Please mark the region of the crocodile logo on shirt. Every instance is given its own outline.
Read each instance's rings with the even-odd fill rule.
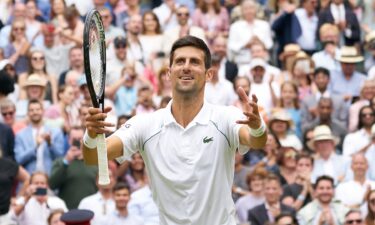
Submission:
[[[213,137],[208,138],[207,135],[205,138],[204,136],[203,143],[208,143],[212,141],[213,141]]]

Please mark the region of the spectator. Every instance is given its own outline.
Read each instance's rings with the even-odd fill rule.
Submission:
[[[26,127],[26,121],[16,121],[16,106],[11,100],[7,99],[2,99],[4,100],[0,101],[0,108],[1,114],[3,118],[4,122],[7,126],[11,127],[14,134],[16,134],[21,130]],[[4,140],[5,142],[8,141],[6,137]],[[13,139],[14,141],[14,136]]]
[[[117,171],[117,175],[120,179],[125,181],[129,186],[130,187],[130,191],[133,192],[143,187],[148,183],[148,179],[143,159],[139,153],[135,153],[134,155],[133,153],[130,163],[130,165],[126,163],[121,164]]]
[[[246,177],[246,183],[248,184],[249,190],[250,192],[245,194],[237,200],[235,204],[236,208],[236,212],[238,217],[238,219],[241,224],[246,222],[247,221],[248,211],[255,207],[256,206],[264,203],[265,199],[264,198],[264,181],[268,174],[267,170],[266,170],[262,167],[256,167],[253,171],[248,173]]]
[[[359,54],[355,47],[343,46],[340,51],[342,55],[337,59],[341,65],[341,71],[332,71],[331,76],[329,88],[332,94],[340,94],[349,106],[351,100],[352,102],[355,97],[359,97],[360,93],[360,88],[366,78],[364,75],[354,70],[357,63],[363,61],[363,57]]]
[[[73,71],[77,73],[78,74],[82,74],[84,73],[83,52],[82,48],[80,47],[75,46],[75,47],[70,48],[69,53],[69,69],[61,73],[58,80],[58,85],[60,86],[65,84],[65,79],[68,73],[72,72]]]
[[[339,42],[340,32],[337,26],[329,23],[325,23],[320,27],[319,32],[320,42],[322,46],[322,50],[313,54],[311,59],[314,61],[316,68],[322,67],[326,69],[331,71],[340,69],[340,63],[336,60],[340,55]]]
[[[361,34],[360,31],[360,26],[358,20],[356,16],[350,7],[344,5],[344,0],[335,0],[330,2],[329,6],[323,9],[322,10],[319,15],[318,30],[323,24],[328,23],[338,26],[341,36],[344,40],[344,44],[348,46],[352,46],[359,43]]]
[[[58,28],[51,24],[43,24],[41,27],[41,34],[42,32],[44,42],[41,46],[37,46],[37,49],[41,50],[44,54],[45,58],[46,69],[46,73],[54,76],[54,80],[58,80],[60,74],[69,68],[69,55],[70,49],[75,45],[71,43],[65,43],[59,40],[61,36],[58,36]],[[57,1],[62,1],[60,0],[54,0]]]
[[[312,202],[308,204],[299,211],[297,215],[297,218],[300,225],[332,224],[340,225],[344,225],[345,216],[349,209],[339,202],[334,200],[334,180],[332,177],[323,175],[317,178],[314,187],[314,193],[316,197]]]
[[[4,56],[9,59],[11,63],[15,66],[16,72],[18,74],[28,71],[27,59],[27,55],[35,37],[35,36],[29,41],[27,38],[25,31],[26,27],[26,24],[24,20],[20,18],[16,18],[12,23],[9,38],[9,43],[4,48]]]
[[[280,202],[280,198],[282,194],[282,189],[281,184],[277,176],[271,174],[267,176],[265,181],[264,188],[265,203],[261,204],[248,211],[248,221],[253,225],[262,225],[268,222],[273,222],[277,216],[281,213],[287,212],[293,215],[295,214],[295,210],[291,207],[287,206]]]
[[[67,22],[64,17],[64,12],[67,6],[66,5],[65,0],[52,0],[51,3],[50,22],[55,28],[60,29],[67,27]]]
[[[38,10],[36,1],[32,0],[31,1],[27,1],[25,4],[26,8],[25,20],[26,26],[27,28],[32,30],[35,35],[38,36],[40,32],[41,28],[41,22],[37,20],[37,16]]]
[[[250,74],[249,72],[249,77],[251,82],[251,86],[250,95],[256,94],[259,100],[258,104],[269,114],[271,110],[276,104],[276,93],[280,93],[277,84],[273,83],[272,80],[268,82],[265,80],[267,63],[263,59],[259,58],[256,58],[251,61],[249,68]]]
[[[82,46],[83,42],[83,35],[84,25],[80,18],[80,15],[78,11],[75,6],[76,5],[71,5],[66,8],[64,12],[64,17],[67,22],[68,27],[64,27],[64,30],[62,31],[62,35],[71,42],[74,43],[79,46]]]
[[[2,137],[0,141],[0,156],[10,159],[14,161],[15,159],[14,153],[15,137],[11,127],[8,126],[8,125],[1,122],[0,123],[0,133]]]
[[[348,115],[348,111],[346,106],[341,96],[336,94],[332,94],[328,88],[329,83],[331,78],[330,79],[330,74],[329,70],[321,67],[315,69],[313,77],[313,82],[316,87],[316,91],[307,96],[302,100],[301,105],[301,121],[303,129],[303,132],[306,132],[306,128],[317,118],[318,114],[318,103],[320,98],[331,98],[333,105],[332,114],[331,118],[341,123],[346,126]]]
[[[27,113],[27,109],[29,101],[36,99],[44,103],[43,104],[44,108],[48,108],[51,104],[51,102],[47,100],[44,100],[45,93],[47,81],[41,76],[37,74],[30,74],[32,75],[28,76],[26,81],[22,87],[25,89],[26,95],[26,99],[22,100],[19,100],[16,105],[16,114],[17,120],[21,120],[26,119]]]
[[[139,40],[144,50],[145,59],[145,63],[148,67],[152,68],[152,72],[154,73],[162,67],[163,61],[165,61],[165,54],[163,51],[163,35],[160,24],[158,18],[154,12],[148,11],[143,14],[142,19],[142,32],[140,36],[139,35]]]
[[[51,170],[53,160],[63,155],[64,150],[63,147],[63,135],[61,130],[50,128],[44,124],[43,119],[44,108],[42,103],[38,100],[31,100],[28,104],[28,117],[29,123],[27,127],[22,130],[16,135],[16,139],[14,151],[16,161],[26,169],[31,174],[35,171],[42,171],[49,174]]]
[[[375,156],[375,125],[374,123],[371,129],[371,141],[369,145],[369,147],[365,154],[366,157],[368,162],[371,162]],[[371,180],[375,180],[375,168],[374,164],[370,163],[369,164],[369,176]]]
[[[194,25],[190,25],[189,22],[190,15],[189,10],[187,6],[181,5],[176,10],[177,19],[178,25],[171,29],[167,32],[164,33],[163,47],[164,51],[168,55],[173,43],[178,39],[185,36],[189,35],[197,37],[203,40],[207,43],[206,39],[205,38],[205,33],[203,29],[199,27]]]
[[[25,195],[20,197],[16,200],[16,204],[14,209],[17,220],[20,224],[27,225],[47,225],[47,220],[50,212],[54,210],[61,209],[65,212],[68,211],[64,201],[57,197],[48,194],[48,178],[47,174],[40,172],[36,172],[32,174],[30,180],[30,184],[27,189]]]
[[[115,205],[116,209],[109,212],[108,218],[105,222],[106,224],[117,225],[125,224],[140,225],[148,225],[148,223],[143,223],[143,221],[141,217],[139,217],[131,212],[128,206],[129,200],[131,199],[130,194],[130,190],[128,186],[124,183],[120,182],[115,185],[113,189],[113,196],[115,203]]]
[[[345,216],[345,220],[344,224],[347,225],[357,224],[358,225],[365,225],[361,211],[357,209],[351,209]]]
[[[293,147],[287,146],[282,146],[279,150],[279,152],[277,162],[279,169],[275,174],[279,177],[281,185],[282,186],[289,185],[295,182],[298,174],[296,169],[297,165],[297,160],[298,154],[297,150]]]
[[[220,57],[220,65],[219,69],[218,74],[220,78],[218,79],[226,79],[232,82],[238,74],[238,68],[236,64],[230,61],[227,57],[227,41],[228,41],[225,37],[218,35],[213,41],[211,46],[212,54],[216,55]]]
[[[213,55],[211,61],[212,61],[211,72],[211,76],[210,81],[206,82],[205,91],[205,97],[207,101],[207,102],[218,105],[232,105],[234,101],[235,97],[235,93],[234,92],[232,83],[224,78],[219,77],[219,71],[221,60],[219,56]]]
[[[317,158],[314,163],[313,171],[311,176],[311,180],[314,184],[318,177],[323,175],[327,175],[333,178],[336,183],[342,181],[345,177],[347,170],[348,164],[348,160],[346,157],[336,154],[335,147],[338,143],[338,139],[332,135],[331,129],[326,125],[320,125],[315,127],[313,133],[313,137],[308,144],[310,148],[314,150],[317,154]]]
[[[85,197],[95,193],[97,190],[95,183],[97,172],[97,167],[86,166],[83,161],[82,152],[80,148],[80,140],[82,140],[83,134],[84,132],[82,128],[72,127],[69,134],[69,144],[70,146],[64,157],[61,157],[53,162],[50,180],[49,182],[51,189],[58,190],[59,196],[61,198],[65,201],[69,209],[77,208],[80,201]]]
[[[264,152],[264,156],[261,160],[257,166],[264,164],[265,168],[270,172],[275,173],[279,171],[279,167],[277,163],[277,159],[281,145],[278,139],[275,134],[270,132],[268,135],[266,144],[263,150]]]
[[[122,27],[127,33],[127,29],[128,23],[131,17],[135,15],[143,15],[145,10],[140,5],[140,0],[126,0],[124,1],[127,7],[127,9],[122,12],[115,15],[116,17],[116,23],[117,27]]]
[[[280,213],[275,219],[275,225],[283,225],[288,224],[295,225],[299,225],[297,220],[295,216],[289,213]]]
[[[47,221],[48,221],[48,225],[65,225],[65,223],[60,220],[61,217],[64,213],[64,211],[60,209],[59,209],[52,211],[49,215]]]
[[[289,205],[297,210],[298,210],[307,204],[311,201],[313,196],[312,185],[310,180],[311,174],[313,168],[313,164],[314,158],[309,155],[304,153],[300,153],[302,154],[297,155],[297,163],[296,170],[297,176],[294,183],[283,186],[283,192],[282,201],[284,204]]]
[[[368,54],[364,63],[365,71],[368,72],[369,72],[370,69],[375,66],[375,31],[370,31],[365,37],[365,46]]]
[[[49,120],[49,124],[62,129],[64,133],[68,133],[71,127],[76,126],[80,126],[81,122],[78,116],[79,115],[78,108],[74,103],[75,98],[74,93],[73,87],[69,85],[64,85],[59,87],[58,96],[58,103],[53,105],[46,109],[44,114],[45,118]]]
[[[233,23],[230,27],[229,33],[228,48],[231,54],[231,58],[235,63],[239,65],[246,64],[250,63],[251,58],[249,50],[253,38],[256,37],[263,42],[267,49],[271,49],[273,43],[271,35],[271,30],[270,26],[268,22],[256,19],[257,6],[255,1],[251,0],[246,0],[241,3],[241,8],[243,19]]]
[[[321,97],[319,100],[317,108],[317,116],[314,120],[309,123],[305,123],[303,128],[302,129],[303,132],[310,130],[319,125],[325,125],[329,126],[334,136],[338,137],[339,141],[338,148],[342,150],[342,144],[347,133],[347,129],[345,125],[338,121],[334,118],[332,118],[334,104],[332,99],[331,98]]]
[[[138,89],[137,100],[137,104],[135,108],[135,114],[150,113],[155,111],[156,109],[156,107],[153,101],[152,97],[153,93],[151,87],[147,86],[144,86]]]
[[[90,210],[94,212],[94,217],[91,221],[91,224],[93,225],[112,224],[107,222],[109,221],[111,215],[115,210],[115,203],[112,192],[112,189],[116,183],[114,176],[110,170],[109,172],[110,184],[103,186],[99,185],[97,179],[97,184],[98,192],[94,194],[88,196],[82,199],[78,205],[78,209],[83,209]],[[82,150],[77,150],[80,151]]]
[[[133,61],[136,61],[140,62],[144,67],[145,65],[145,55],[143,46],[139,39],[142,29],[142,17],[139,15],[134,15],[132,16],[131,16],[127,25],[127,58]],[[142,75],[144,74],[139,74]]]
[[[366,152],[371,144],[371,129],[373,124],[375,124],[375,113],[373,109],[369,106],[365,106],[360,109],[358,123],[357,131],[349,134],[345,137],[343,145],[343,154],[347,156],[350,156],[355,153],[359,152],[366,153]]]
[[[228,12],[225,8],[220,5],[220,0],[212,0],[210,1],[198,1],[198,6],[195,10],[192,16],[192,21],[194,25],[202,28],[205,32],[205,36],[207,41],[211,44],[216,37],[220,35],[227,37],[229,29],[229,17]]]
[[[112,23],[113,18],[110,9],[106,7],[99,7],[97,9],[102,19],[103,23],[104,30],[105,34],[107,48],[111,43],[112,45],[113,40],[118,36],[125,36],[125,34],[124,30],[118,27],[115,27]]]
[[[25,85],[27,78],[33,74],[37,74],[47,81],[46,85],[45,94],[44,98],[52,103],[56,104],[57,102],[57,90],[58,86],[57,83],[57,79],[55,75],[49,74],[47,72],[47,66],[45,58],[45,54],[42,51],[38,50],[34,50],[30,53],[29,64],[29,68],[28,72],[19,75],[19,78],[18,82],[20,86],[21,86]],[[20,99],[26,99],[27,97],[26,92],[25,90],[21,90],[20,95]]]
[[[300,92],[297,86],[294,82],[288,81],[286,81],[281,85],[279,103],[278,101],[278,106],[286,111],[291,117],[294,125],[293,129],[293,133],[294,133],[300,138],[302,137],[301,124],[300,104],[298,96]]]
[[[160,105],[160,103],[163,97],[167,97],[167,96],[171,97],[172,95],[172,88],[170,79],[168,77],[168,67],[164,66],[159,70],[157,77],[158,79],[158,83],[157,90],[155,93],[154,98],[153,98],[156,105]]]
[[[144,225],[159,225],[159,210],[153,199],[152,194],[150,188],[148,184],[147,184],[139,189],[138,189],[131,193],[130,198],[130,200],[128,206],[128,210],[130,215],[137,216],[143,220]]]
[[[354,175],[353,179],[347,181],[339,184],[336,188],[335,193],[335,197],[339,200],[345,205],[350,208],[359,208],[365,200],[367,195],[369,191],[375,189],[375,182],[368,179],[366,177],[368,170],[368,162],[364,154],[360,153],[356,153],[352,155],[351,168]]]
[[[290,80],[292,80],[297,84],[298,88],[298,96],[300,100],[303,100],[307,95],[311,94],[312,90],[311,89],[311,79],[310,77],[314,70],[314,64],[310,57],[304,52],[300,51],[294,56],[294,60],[292,61],[291,74]]]
[[[21,194],[24,192],[30,177],[29,173],[22,167],[18,165],[15,161],[7,157],[0,151],[0,187],[1,185],[0,194],[0,224],[9,225],[13,225],[17,222],[12,221],[12,217],[13,211],[11,208],[11,203],[12,191],[14,184],[18,182],[22,183],[23,187],[19,193]],[[0,127],[2,126],[0,122]]]
[[[249,167],[244,165],[243,164],[243,155],[238,152],[237,152],[235,156],[234,170],[234,174],[232,190],[232,196],[235,202],[242,196],[248,193],[249,188],[248,183],[246,180],[247,174],[251,171]]]
[[[359,99],[350,106],[349,111],[349,131],[352,132],[356,131],[358,127],[359,117],[359,112],[362,107],[369,105],[371,101],[375,96],[375,80],[365,80],[362,85],[361,88]]]
[[[289,113],[282,109],[278,109],[273,112],[273,113],[268,125],[270,132],[274,133],[278,139],[282,147],[283,146],[288,146],[293,147],[298,151],[302,150],[302,144],[301,142],[295,134],[291,132],[292,126],[293,126],[293,122],[291,118]]]
[[[157,16],[161,25],[162,29],[164,32],[168,31],[173,28],[174,28],[178,25],[176,9],[180,6],[175,0],[163,0],[163,3],[159,6],[153,9],[154,12]]]

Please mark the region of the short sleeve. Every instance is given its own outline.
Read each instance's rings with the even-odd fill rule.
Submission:
[[[233,150],[238,150],[241,154],[245,154],[249,149],[249,146],[244,145],[240,145],[239,134],[240,129],[245,125],[240,124],[237,124],[236,121],[245,119],[245,116],[241,110],[233,106],[229,106],[225,111],[224,116],[227,118],[228,126],[229,139]]]
[[[118,129],[113,135],[117,137],[122,141],[123,147],[123,155],[115,159],[120,163],[123,163],[124,161],[129,160],[132,155],[140,150],[141,145],[142,141],[142,137],[141,135],[144,129],[143,126],[145,123],[141,116],[135,116],[129,120]]]

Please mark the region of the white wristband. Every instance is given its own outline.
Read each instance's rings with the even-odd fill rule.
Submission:
[[[88,134],[86,129],[83,139],[83,144],[87,147],[91,149],[95,149],[97,147],[97,143],[96,139],[91,138]]]
[[[250,131],[250,135],[254,137],[258,137],[262,136],[265,132],[266,131],[266,127],[264,122],[261,118],[261,126],[259,128],[255,129],[250,128],[249,131]]]

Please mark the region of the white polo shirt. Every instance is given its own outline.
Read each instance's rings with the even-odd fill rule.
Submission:
[[[244,117],[240,110],[232,106],[215,106],[205,102],[199,113],[185,129],[176,122],[171,112],[171,101],[167,107],[150,114],[136,116],[131,119],[113,134],[120,138],[124,145],[124,155],[116,160],[122,161],[138,150],[143,157],[149,177],[154,200],[160,210],[160,225],[201,225],[205,224],[216,225],[235,225],[235,209],[231,194],[234,172],[234,158],[237,147],[244,154],[247,150],[247,146],[240,146],[238,133],[241,126],[235,122]]]

